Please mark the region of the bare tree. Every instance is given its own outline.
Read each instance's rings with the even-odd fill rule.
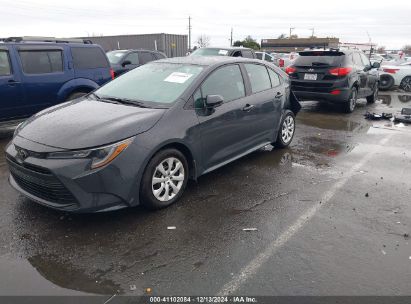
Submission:
[[[210,45],[210,37],[204,34],[202,34],[197,38],[196,42],[198,46],[198,47],[202,48],[200,47],[206,47]]]
[[[376,50],[376,52],[382,54],[380,53],[385,53],[386,47],[384,46],[378,46]]]

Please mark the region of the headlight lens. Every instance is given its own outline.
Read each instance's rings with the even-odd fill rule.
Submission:
[[[99,148],[86,150],[68,151],[54,152],[48,154],[48,158],[53,159],[68,159],[85,158],[89,158],[92,160],[91,167],[93,169],[99,168],[105,166],[111,162],[119,155],[130,145],[134,138],[129,138],[129,139],[107,146]]]

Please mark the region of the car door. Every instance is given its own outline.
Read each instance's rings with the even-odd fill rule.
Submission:
[[[15,59],[10,55],[14,54],[12,47],[0,46],[0,121],[9,120],[15,118],[21,117],[24,112],[24,104],[22,99],[21,88],[20,74]]]
[[[17,50],[22,68],[22,89],[26,100],[27,114],[33,114],[41,110],[58,102],[58,93],[64,83],[74,78],[74,72],[70,70],[66,72],[67,63],[64,56],[64,48],[57,46],[19,46]]]
[[[245,120],[248,127],[245,131],[244,136],[248,148],[250,149],[259,145],[271,143],[272,141],[274,132],[281,116],[282,100],[284,97],[284,92],[279,84],[279,79],[275,72],[271,71],[272,75],[272,82],[270,78],[269,72],[266,66],[262,64],[247,63],[243,65],[244,71],[248,80],[247,96],[245,99]],[[276,88],[273,88],[272,83],[274,84]]]
[[[375,86],[378,79],[378,69],[372,68],[371,63],[367,56],[365,54],[361,53],[360,54],[361,58],[364,65],[367,70],[367,77],[366,90],[368,93],[367,95],[371,94],[373,91]]]
[[[365,66],[362,60],[361,61],[361,56],[359,52],[354,52],[353,55],[353,60],[356,68],[356,72],[358,76],[359,86],[359,97],[363,97],[367,95],[368,95],[367,87],[368,75],[368,71],[366,71]]]
[[[202,143],[202,171],[206,172],[210,171],[246,151],[244,132],[249,128],[245,123],[244,119],[245,111],[242,110],[245,106],[245,86],[239,64],[231,64],[219,68],[211,73],[196,92],[194,96],[195,109],[198,117]],[[221,95],[224,99],[224,103],[218,107],[211,109],[205,109],[205,100],[208,95]]]

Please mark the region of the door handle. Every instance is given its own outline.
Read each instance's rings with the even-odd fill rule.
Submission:
[[[253,110],[255,106],[254,105],[246,104],[246,106],[241,110],[248,112],[252,110],[252,108]]]
[[[9,80],[8,81],[9,86],[15,86],[13,85],[20,83],[12,79],[11,79]]]
[[[280,98],[284,95],[279,92],[278,91],[275,97],[276,98]]]

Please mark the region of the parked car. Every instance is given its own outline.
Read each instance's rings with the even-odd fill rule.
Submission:
[[[257,59],[263,60],[274,63],[275,62],[275,58],[271,55],[269,53],[263,52],[255,52],[255,53],[257,57]]]
[[[398,86],[405,91],[411,92],[411,62],[406,62],[399,65],[395,65],[391,66],[388,65],[381,67],[379,88],[382,90],[391,90],[394,86]]]
[[[8,121],[28,117],[39,111],[56,104],[83,96],[99,87],[112,79],[112,72],[106,56],[101,47],[79,39],[67,40],[44,38],[22,37],[24,38],[9,38],[0,43],[0,121]]]
[[[203,48],[199,48],[191,53],[190,56],[221,56],[240,57],[256,59],[257,57],[254,50],[249,48],[239,47],[219,48],[209,47],[205,47]]]
[[[379,76],[378,69],[380,65],[376,61],[372,66],[366,54],[358,50],[343,50],[333,49],[331,50],[313,50],[300,52],[298,57],[295,61],[292,66],[287,67],[286,72],[290,77],[292,85],[292,89],[299,99],[306,99],[333,102],[343,105],[345,111],[349,113],[353,112],[356,106],[357,98],[366,97],[368,103],[373,103],[377,99]]]
[[[116,50],[114,51],[107,52],[107,56],[109,60],[112,69],[113,69],[115,77],[120,75],[146,63],[156,60],[163,59],[167,57],[164,53],[158,51],[142,50]]]
[[[287,75],[273,65],[261,61],[241,58],[191,56],[159,60],[134,69],[83,98],[47,109],[33,116],[17,128],[12,141],[6,148],[6,159],[11,173],[9,180],[13,187],[29,198],[41,204],[60,210],[81,212],[106,211],[142,204],[149,208],[163,208],[177,201],[181,196],[189,178],[194,179],[271,143],[280,148],[290,145],[295,132],[295,116],[301,107],[290,90]]]
[[[298,56],[299,56],[298,53],[291,52],[293,53],[280,53],[276,54],[274,63],[279,67],[284,70],[295,61]]]

